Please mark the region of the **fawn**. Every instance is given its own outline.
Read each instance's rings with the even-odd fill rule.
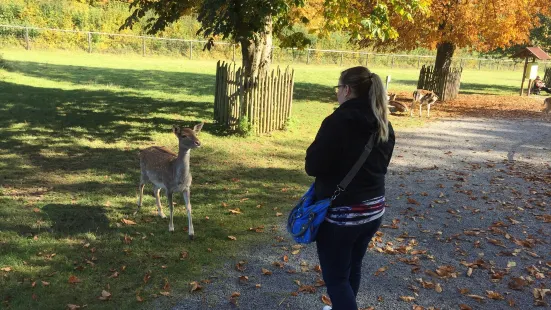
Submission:
[[[415,102],[419,102],[419,115],[421,118],[422,114],[422,107],[423,105],[427,105],[427,117],[430,117],[430,110],[431,104],[433,104],[439,99],[438,97],[434,92],[420,89],[417,89],[417,90],[413,92],[413,100],[410,107],[410,116],[412,116],[413,111],[413,107],[415,103]]]
[[[194,231],[192,222],[190,198],[190,188],[192,181],[192,177],[190,171],[190,150],[202,146],[197,137],[202,128],[204,123],[196,124],[193,129],[173,126],[173,132],[179,140],[179,149],[177,154],[164,147],[154,146],[145,149],[139,152],[141,172],[141,177],[138,189],[139,193],[137,213],[140,209],[142,204],[143,190],[146,182],[151,182],[154,188],[153,192],[155,197],[159,216],[166,218],[162,211],[160,197],[160,190],[165,189],[170,210],[169,231],[174,231],[173,218],[173,193],[182,191],[188,217],[188,231],[190,240],[194,238]]]

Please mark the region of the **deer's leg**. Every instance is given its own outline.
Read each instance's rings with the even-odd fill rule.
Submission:
[[[422,117],[422,105],[420,102],[419,107],[419,117]]]
[[[431,118],[430,117],[430,110],[431,104],[428,104],[427,107],[427,117]]]
[[[138,213],[142,205],[143,194],[143,190],[145,185],[146,184],[141,181],[138,187],[138,192],[139,196],[137,204],[137,209],[134,213],[134,215]]]
[[[190,190],[191,189],[187,188],[183,190],[183,196],[187,212],[188,218],[188,230],[189,238],[192,239],[194,238],[194,230],[192,220],[192,215],[191,210],[192,212],[190,201]]]
[[[172,232],[174,231],[173,218],[173,207],[174,209],[173,202],[173,197],[172,192],[171,192],[167,190],[167,198],[169,206],[170,213],[169,226],[169,231]]]
[[[166,215],[163,213],[161,204],[160,193],[161,188],[157,187],[154,187],[154,195],[156,199],[156,202],[158,214],[161,218],[166,218]]]

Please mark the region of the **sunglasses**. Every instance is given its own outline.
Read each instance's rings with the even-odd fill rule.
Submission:
[[[341,85],[337,85],[333,87],[336,94],[337,93],[338,93],[340,87],[343,87],[347,85],[344,84],[339,84]]]

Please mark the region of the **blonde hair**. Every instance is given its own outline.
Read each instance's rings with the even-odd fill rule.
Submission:
[[[387,142],[389,137],[388,114],[388,103],[387,94],[380,77],[376,74],[370,72],[366,67],[359,66],[357,67],[349,68],[341,73],[340,82],[342,84],[347,85],[351,88],[353,95],[359,98],[369,99],[369,104],[378,123],[378,140],[381,142]]]

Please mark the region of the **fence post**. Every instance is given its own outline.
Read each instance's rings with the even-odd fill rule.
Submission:
[[[92,52],[91,41],[91,34],[89,31],[87,35],[88,43],[88,53],[91,53]]]
[[[27,27],[25,27],[25,36],[26,46],[26,50],[30,50],[29,35],[29,31]]]
[[[146,48],[145,37],[142,37],[142,56],[145,57],[146,55]]]
[[[193,59],[193,47],[191,39],[189,42],[189,47],[190,51],[189,52],[189,56],[190,60]]]
[[[343,64],[343,54],[341,51],[341,55],[340,66],[344,65]]]
[[[235,44],[232,44],[232,61],[235,62]]]
[[[388,91],[388,87],[391,80],[391,76],[389,74],[386,78],[385,89],[386,90]]]
[[[307,53],[307,57],[306,64],[309,64],[310,60],[310,52],[309,48],[307,48],[306,53]]]
[[[366,68],[368,66],[369,60],[369,53],[366,53]]]
[[[419,70],[420,66],[420,61],[421,57],[419,55],[418,60],[418,65],[417,67]]]

